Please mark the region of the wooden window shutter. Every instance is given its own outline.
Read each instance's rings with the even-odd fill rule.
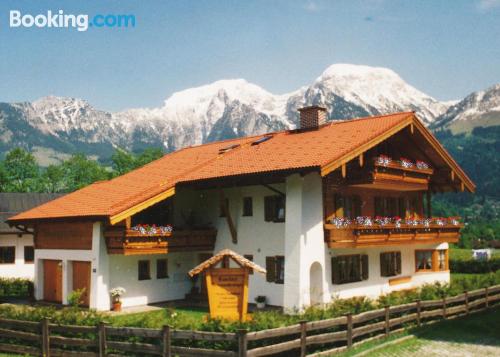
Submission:
[[[396,255],[396,274],[399,275],[402,273],[402,267],[401,256],[401,252],[397,252]]]
[[[380,253],[380,266],[381,276],[387,276],[387,256],[386,254],[388,253]]]
[[[368,255],[361,255],[361,274],[362,280],[367,280],[369,276],[369,275],[368,268],[369,270],[368,263]]]
[[[276,261],[275,257],[266,257],[266,281],[269,282],[275,282],[276,274]]]
[[[353,199],[353,217],[351,218],[355,218],[361,216],[361,209],[362,201],[360,197],[360,196],[354,196]]]
[[[265,196],[264,199],[264,218],[266,222],[273,221],[274,221],[275,211],[276,211],[275,206],[275,197],[273,196]]]
[[[340,270],[339,257],[333,257],[331,258],[332,278],[332,283],[335,284],[340,284]]]

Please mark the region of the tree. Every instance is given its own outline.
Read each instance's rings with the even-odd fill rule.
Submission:
[[[63,174],[64,186],[64,191],[71,192],[86,186],[96,181],[109,179],[110,174],[98,162],[89,159],[82,154],[74,154],[71,158],[65,161],[61,166]]]
[[[112,162],[112,167],[115,175],[117,176],[122,175],[132,170],[136,167],[136,158],[130,153],[124,150],[120,149],[116,149],[111,158]]]
[[[36,192],[41,189],[40,180],[40,172],[35,158],[32,154],[21,148],[13,149],[7,154],[3,163],[3,180],[5,180],[2,190],[8,192]]]
[[[65,188],[64,171],[61,165],[49,165],[45,170],[42,175],[42,181],[45,192],[49,192],[53,193],[60,192],[64,192]]]
[[[164,154],[162,149],[160,148],[146,148],[142,153],[137,156],[136,161],[136,168],[163,157]]]

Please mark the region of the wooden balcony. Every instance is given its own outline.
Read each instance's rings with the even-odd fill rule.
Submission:
[[[122,226],[112,226],[107,228],[104,234],[106,242],[108,254],[136,255],[139,254],[164,254],[173,252],[202,251],[213,250],[217,233],[216,229],[196,230],[186,230],[174,231],[170,233],[148,234],[142,234],[135,230],[126,229]]]
[[[349,181],[349,186],[381,189],[415,191],[424,191],[428,189],[430,179],[433,173],[433,169],[429,168],[405,167],[401,166],[398,162],[393,161],[387,164],[381,164],[374,160],[373,167],[368,171],[361,170],[359,174],[352,177]]]
[[[325,224],[325,240],[329,248],[351,248],[377,246],[405,244],[433,244],[446,242],[451,243],[457,243],[460,236],[460,229],[463,228],[463,224],[447,224],[443,225],[431,224],[427,226],[422,224],[416,225],[410,225],[402,224],[398,227],[394,224],[388,224],[381,226],[375,224],[371,226],[352,224],[346,227],[338,227],[332,224]]]

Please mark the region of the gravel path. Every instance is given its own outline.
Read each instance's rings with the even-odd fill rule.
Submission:
[[[384,350],[376,351],[370,354],[370,357],[414,357],[412,356],[419,357],[437,357],[446,356],[453,357],[500,356],[500,346],[494,346],[486,344],[481,344],[461,343],[445,341],[437,341],[421,339],[412,339],[391,347]]]

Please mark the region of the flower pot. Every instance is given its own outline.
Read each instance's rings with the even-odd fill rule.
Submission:
[[[256,305],[258,309],[264,309],[266,305],[266,303],[264,302],[257,302]]]
[[[122,305],[121,301],[113,301],[112,308],[112,310],[116,312],[120,312],[121,311],[121,307]]]

